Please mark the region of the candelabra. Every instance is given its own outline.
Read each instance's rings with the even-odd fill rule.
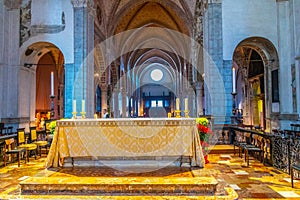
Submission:
[[[50,117],[53,118],[55,113],[54,110],[54,102],[55,96],[54,95],[50,95],[50,100],[51,102],[50,107],[51,111],[49,112],[51,112]]]
[[[236,111],[236,97],[237,93],[235,92],[230,93],[232,94],[232,101],[233,99],[232,108],[232,113],[235,117]]]
[[[232,92],[234,93],[231,93],[233,98],[232,111],[232,123],[234,124],[239,123],[243,123],[243,119],[242,114],[243,116],[243,110],[236,107],[236,97],[237,93],[236,92]]]

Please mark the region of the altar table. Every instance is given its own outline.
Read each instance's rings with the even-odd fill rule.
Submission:
[[[65,158],[88,157],[98,158],[105,157],[113,158],[122,157],[134,158],[137,157],[172,157],[189,156],[191,159],[191,166],[195,166],[204,167],[204,162],[201,145],[194,118],[111,118],[109,119],[72,119],[58,120],[56,124],[56,128],[53,139],[46,162],[46,168],[62,166],[62,160]]]

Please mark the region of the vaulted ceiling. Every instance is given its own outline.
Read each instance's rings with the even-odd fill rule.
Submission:
[[[155,0],[149,0],[137,1],[133,0],[107,1],[102,0],[97,2],[97,14],[100,15],[95,23],[96,27],[96,36],[103,37],[97,40],[102,41],[108,38],[115,37],[119,34],[122,35],[118,42],[114,41],[113,53],[119,58],[121,57],[125,64],[125,72],[135,67],[141,67],[146,68],[152,64],[155,63],[174,69],[176,71],[181,71],[183,67],[183,60],[188,58],[189,52],[186,40],[181,38],[192,36],[193,18],[192,14],[195,6],[195,1],[170,0],[169,1]],[[139,69],[138,71],[144,72]],[[119,61],[115,63],[121,63]],[[117,70],[116,68],[114,74]]]

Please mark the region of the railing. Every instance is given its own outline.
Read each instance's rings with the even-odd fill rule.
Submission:
[[[233,139],[231,134],[230,133],[230,126],[226,125],[214,125],[213,131],[214,133],[218,139],[217,144],[231,144],[233,143]]]
[[[264,159],[265,163],[267,163],[271,165],[273,164],[273,147],[272,134],[266,133],[260,131],[248,129],[243,128],[234,126],[230,126],[229,128],[230,140],[231,138],[230,144],[234,144],[233,143],[238,137],[239,139],[243,138],[245,138],[241,140],[246,140],[246,134],[249,135],[250,133],[250,143],[255,144],[257,143],[258,137],[261,141],[262,145],[256,146],[262,149],[264,153]]]
[[[273,130],[272,133],[268,133],[247,128],[243,128],[235,126],[226,126],[215,125],[214,133],[218,135],[219,139],[218,144],[234,144],[235,141],[244,141],[247,139],[245,138],[250,132],[252,140],[259,137],[263,139],[264,144],[261,148],[265,151],[264,157],[266,163],[286,173],[290,174],[290,169],[292,164],[300,160],[300,137],[299,130]],[[294,176],[299,178],[299,174],[295,172]]]
[[[298,137],[291,136],[287,135],[276,135],[273,137],[274,149],[274,154],[273,152],[274,157],[273,162],[273,166],[289,174],[290,174],[291,165],[295,163],[300,161],[300,138]],[[294,174],[295,177],[299,178],[299,174]]]

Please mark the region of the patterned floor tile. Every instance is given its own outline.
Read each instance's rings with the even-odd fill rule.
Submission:
[[[236,184],[229,184],[231,185],[229,186],[235,190],[241,190],[241,188]]]
[[[278,191],[279,194],[286,198],[300,198],[300,194],[299,196],[297,193],[290,191]]]
[[[203,168],[181,168],[175,167],[166,168],[161,171],[153,171],[142,174],[136,173],[126,173],[107,168],[103,169],[97,168],[62,168],[44,169],[45,157],[36,160],[31,159],[29,163],[20,165],[22,166],[18,168],[17,163],[12,163],[5,167],[0,167],[0,199],[45,199],[45,196],[24,196],[20,195],[20,189],[19,182],[27,177],[115,177],[124,177],[128,176],[149,177],[193,177],[202,176],[206,177],[213,176],[219,183],[217,189],[218,195],[226,195],[224,188],[228,187],[235,191],[239,197],[238,199],[258,199],[262,200],[281,199],[300,199],[300,191],[299,180],[295,182],[295,188],[291,188],[290,179],[289,175],[270,166],[265,166],[259,161],[252,159],[248,167],[244,161],[244,158],[240,158],[237,154],[209,154],[209,159],[210,163]],[[75,196],[57,196],[47,196],[47,199],[64,199],[73,197]],[[92,196],[75,197],[80,199],[101,198]],[[170,198],[157,196],[155,199],[168,199]],[[187,199],[183,197],[174,197],[171,199]],[[127,199],[139,199],[142,197],[131,197]],[[119,197],[119,199],[124,199],[124,197]],[[148,199],[152,199],[150,196]]]

